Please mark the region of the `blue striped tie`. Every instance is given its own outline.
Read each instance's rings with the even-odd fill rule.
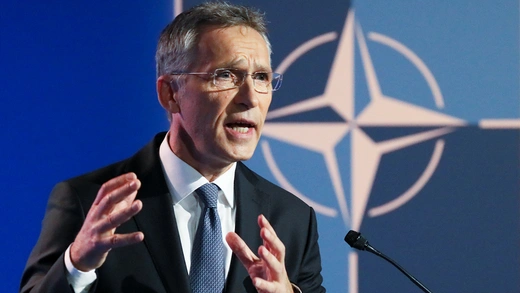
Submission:
[[[217,212],[218,186],[209,183],[200,187],[196,191],[204,205],[195,237],[191,256],[190,279],[191,288],[193,293],[222,293],[224,288],[225,278],[225,247],[223,241],[221,227],[221,223]]]

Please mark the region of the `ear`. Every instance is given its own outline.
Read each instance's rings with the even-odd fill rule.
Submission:
[[[178,90],[175,84],[173,84],[169,76],[164,75],[157,78],[156,88],[159,102],[164,109],[170,113],[179,113],[179,107],[176,100],[176,96],[178,92]]]

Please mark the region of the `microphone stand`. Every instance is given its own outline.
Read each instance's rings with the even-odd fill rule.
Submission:
[[[405,275],[416,285],[425,293],[433,293],[427,288],[419,281],[409,273],[406,270],[393,260],[370,245],[366,239],[358,232],[350,230],[345,237],[345,241],[352,247],[361,250],[365,250],[370,252],[384,259],[390,263],[399,270]]]
[[[386,260],[399,270],[405,275],[425,293],[433,293],[427,288],[419,281],[409,273],[406,270],[393,260],[373,247],[367,243],[366,250]]]

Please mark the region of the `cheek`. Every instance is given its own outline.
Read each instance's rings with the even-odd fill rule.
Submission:
[[[222,126],[227,115],[226,107],[218,103],[206,103],[203,105],[194,105],[196,109],[193,109],[196,116],[193,123],[196,124],[193,126],[197,127],[199,132],[205,133],[209,136],[213,136],[217,133],[223,132]]]
[[[272,100],[271,97],[266,97],[266,99],[260,100],[259,107],[264,119],[265,119],[266,116],[269,109],[270,104]]]
[[[192,121],[195,124],[202,124],[207,125],[208,122],[215,119],[219,110],[218,104],[215,102],[219,101],[210,95],[201,94],[203,95],[190,95],[184,96],[182,101],[181,108],[181,114],[184,109],[184,119]]]

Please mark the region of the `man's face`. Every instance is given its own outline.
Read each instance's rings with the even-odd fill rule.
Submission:
[[[173,114],[171,132],[173,138],[169,140],[173,151],[183,160],[202,173],[214,169],[226,169],[233,162],[249,159],[253,154],[260,137],[261,132],[272,97],[272,93],[259,93],[254,90],[252,76],[247,76],[243,85],[237,88],[222,90],[213,85],[212,77],[206,75],[198,76],[182,76],[186,81],[174,95],[178,106],[178,113]],[[225,28],[208,27],[200,36],[195,63],[190,69],[191,72],[213,72],[219,68],[234,68],[250,73],[261,71],[271,72],[270,57],[266,43],[260,34],[252,28],[240,26]]]

